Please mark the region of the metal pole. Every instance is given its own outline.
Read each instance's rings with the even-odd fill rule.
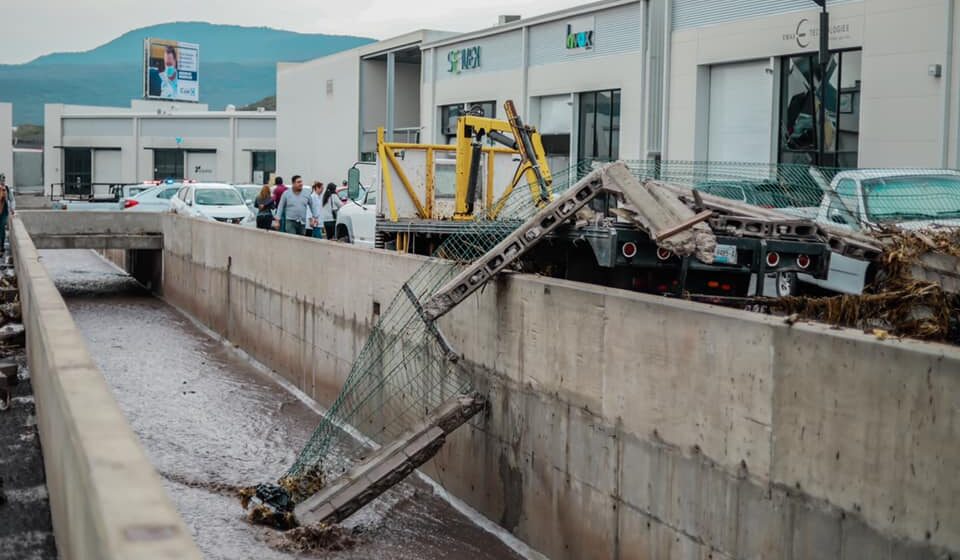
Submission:
[[[826,138],[825,133],[826,117],[825,104],[826,98],[827,70],[829,59],[828,34],[829,30],[829,15],[826,9],[826,1],[822,5],[822,10],[820,14],[819,49],[820,83],[820,100],[818,120],[819,125],[818,152],[818,165],[824,166],[825,158],[825,144]]]
[[[387,75],[386,78],[386,116],[385,131],[386,139],[389,143],[394,141],[394,121],[395,99],[395,53],[391,51],[387,53],[386,70]]]

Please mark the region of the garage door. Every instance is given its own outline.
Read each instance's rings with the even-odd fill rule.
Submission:
[[[186,161],[186,178],[191,180],[202,181],[216,181],[218,178],[216,166],[217,162],[217,156],[216,152],[187,152]]]
[[[708,155],[709,161],[735,161],[771,163],[772,117],[774,97],[773,86],[774,81],[773,72],[768,72],[769,60],[765,60],[711,66],[710,85]]]
[[[121,168],[122,160],[122,152],[119,150],[100,150],[94,149],[93,164],[92,183],[118,183],[122,182]]]

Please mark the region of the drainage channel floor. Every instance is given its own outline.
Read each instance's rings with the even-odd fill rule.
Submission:
[[[273,480],[291,464],[296,453],[318,423],[317,413],[201,330],[170,306],[144,292],[128,277],[90,251],[42,251],[42,259],[62,294],[94,357],[154,465],[164,478],[165,486],[206,558],[289,558],[297,555],[278,550],[268,542],[277,540],[277,532],[247,523],[237,500],[218,488]],[[321,552],[323,558],[470,558],[518,558],[512,549],[433,493],[429,486],[411,477],[343,523],[355,542],[344,550]]]

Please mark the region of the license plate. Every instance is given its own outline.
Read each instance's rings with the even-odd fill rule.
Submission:
[[[725,245],[719,244],[715,246],[714,257],[714,262],[720,264],[728,264],[733,265],[737,264],[737,247],[732,245]]]

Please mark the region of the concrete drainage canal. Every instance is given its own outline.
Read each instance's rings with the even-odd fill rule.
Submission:
[[[235,353],[197,328],[188,318],[143,290],[136,282],[91,251],[42,251],[42,260],[60,290],[97,363],[157,470],[162,474],[166,488],[207,558],[289,558],[305,554],[327,558],[507,558],[519,556],[496,536],[480,527],[415,477],[408,478],[338,526],[321,529],[302,528],[285,533],[249,523],[237,499],[238,488],[253,481],[271,479],[293,462],[300,443],[308,439],[319,420],[319,413]]]

